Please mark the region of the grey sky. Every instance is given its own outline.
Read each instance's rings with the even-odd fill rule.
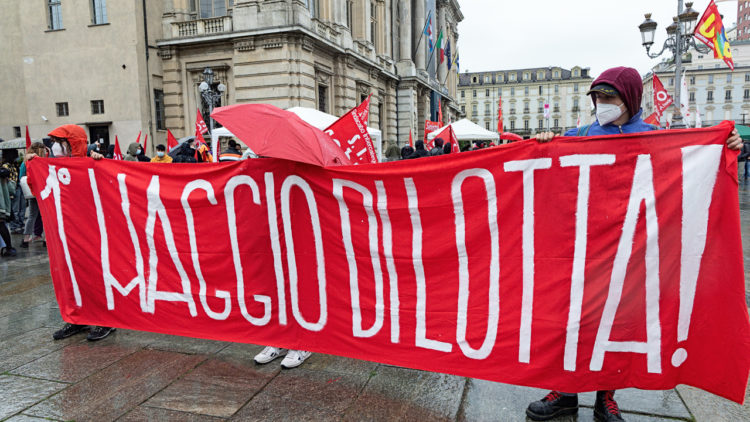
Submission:
[[[644,74],[661,59],[648,59],[637,27],[644,19],[644,13],[649,12],[658,24],[653,50],[660,51],[666,36],[666,27],[677,14],[677,0],[459,0],[464,19],[459,25],[459,38],[460,66],[461,72],[513,69],[532,67],[560,66],[568,69],[576,65],[590,67],[593,76],[610,67],[621,65],[634,67]],[[728,30],[736,24],[737,1],[716,2]],[[697,0],[692,7],[702,15],[709,0]]]

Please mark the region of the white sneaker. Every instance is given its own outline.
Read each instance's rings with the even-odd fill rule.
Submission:
[[[264,364],[268,363],[281,356],[287,354],[287,349],[278,348],[270,346],[267,346],[259,353],[254,357],[254,361],[258,364]]]
[[[308,351],[293,350],[289,350],[289,352],[283,360],[282,359],[281,366],[282,368],[289,369],[294,368],[302,364],[312,353]]]

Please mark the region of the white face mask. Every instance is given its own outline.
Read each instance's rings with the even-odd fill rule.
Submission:
[[[618,119],[623,114],[623,110],[621,109],[621,105],[598,103],[596,107],[596,113],[597,119],[600,125],[603,126],[612,122]]]
[[[166,154],[162,151],[157,151],[157,155],[158,157],[162,157]]]
[[[51,150],[52,154],[56,157],[63,157],[67,155],[64,148],[63,147],[59,142],[54,142],[51,147]]]

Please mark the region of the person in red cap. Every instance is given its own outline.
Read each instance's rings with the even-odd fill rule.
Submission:
[[[55,129],[48,134],[53,143],[51,149],[51,157],[61,158],[62,157],[78,157],[85,158],[87,155],[87,136],[85,130],[79,126],[71,124],[66,124]],[[116,329],[111,327],[93,326],[66,323],[63,327],[53,333],[53,339],[57,340],[69,337],[86,330],[90,330],[87,336],[87,340],[94,341],[102,339],[106,337]],[[105,157],[102,154],[92,151],[90,156],[97,161]],[[32,153],[27,155],[27,161],[31,160],[37,155]]]
[[[596,108],[596,121],[592,124],[568,130],[564,136],[593,136],[644,132],[660,129],[644,122],[641,116],[642,112],[640,107],[643,89],[642,78],[636,69],[625,67],[616,67],[607,70],[594,80],[588,92]],[[527,417],[535,421],[544,421],[568,415],[576,414],[578,410],[578,394],[553,391],[540,400],[530,403],[526,410]],[[614,399],[614,390],[597,391],[594,409],[595,420],[605,422],[618,422],[624,420]],[[735,128],[726,141],[727,148],[735,150],[742,147],[742,140]],[[535,135],[538,142],[548,142],[558,135],[550,131]]]

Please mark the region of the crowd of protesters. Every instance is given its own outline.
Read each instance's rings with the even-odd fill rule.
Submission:
[[[423,140],[419,140],[414,143],[414,147],[407,145],[401,148],[400,155],[392,147],[387,148],[386,156],[389,161],[412,159],[451,154],[453,150],[451,143],[445,143],[443,139],[438,138],[433,141],[433,147],[428,151]],[[467,144],[460,150],[465,151],[473,151],[495,146],[497,145],[493,142],[472,142]]]

